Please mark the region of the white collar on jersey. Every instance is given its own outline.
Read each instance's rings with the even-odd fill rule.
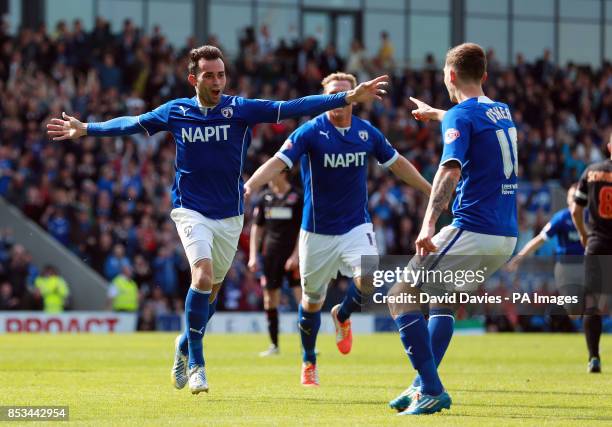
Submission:
[[[478,102],[480,103],[484,103],[488,104],[495,103],[491,99],[486,96],[479,96],[478,98]]]
[[[344,137],[348,132],[350,130],[350,126],[348,127],[335,127]]]
[[[207,116],[208,112],[214,109],[218,104],[212,107],[207,107],[201,104],[201,103],[198,96],[196,94],[195,98],[198,106],[201,112],[206,116]]]

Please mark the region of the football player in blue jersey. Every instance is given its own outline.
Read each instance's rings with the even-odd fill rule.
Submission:
[[[176,389],[184,388],[188,381],[192,394],[208,391],[204,362],[202,342],[208,320],[215,309],[216,295],[234,257],[243,224],[243,187],[242,172],[245,158],[251,139],[252,126],[264,122],[277,122],[286,118],[317,114],[355,102],[370,102],[383,96],[388,76],[382,76],[347,91],[330,95],[309,96],[289,101],[252,100],[223,94],[226,83],[226,73],[222,52],[214,46],[203,46],[190,52],[188,81],[195,89],[196,97],[172,100],[140,116],[121,117],[100,123],[83,123],[63,112],[63,119],[52,119],[47,126],[49,135],[56,141],[84,136],[116,136],[145,132],[150,135],[160,131],[170,131],[176,143],[176,174],[172,190],[173,208],[171,216],[175,223],[191,267],[192,282],[185,301],[185,332],[175,340],[175,358],[171,376]]]
[[[557,289],[560,295],[578,297],[580,303],[574,304],[565,304],[566,314],[577,315],[583,313],[585,300],[584,271],[584,250],[579,233],[572,220],[571,211],[574,204],[574,196],[578,184],[572,184],[568,190],[567,197],[568,208],[563,209],[555,213],[539,234],[529,241],[508,264],[505,269],[511,272],[516,271],[522,262],[540,248],[547,240],[556,237],[554,276]],[[588,322],[587,317],[582,317],[586,332]]]
[[[403,181],[429,195],[431,187],[410,162],[396,151],[379,130],[366,121],[352,115],[352,105],[347,105],[317,116],[294,131],[276,155],[258,169],[244,186],[247,194],[256,191],[287,167],[291,168],[299,159],[304,190],[304,204],[299,242],[299,266],[303,291],[298,323],[303,349],[303,358],[301,382],[305,386],[318,386],[315,345],[321,319],[321,310],[329,283],[339,272],[354,279],[342,303],[332,308],[331,313],[336,329],[336,344],[342,354],[350,353],[352,343],[350,315],[361,307],[361,255],[377,256],[376,239],[367,209],[368,202],[367,183],[368,157],[374,156],[381,166],[389,169]],[[325,94],[334,94],[352,90],[356,85],[355,76],[344,73],[333,73],[322,81]]]
[[[523,260],[535,252],[549,239],[557,237],[555,252],[557,259],[555,271],[557,286],[560,290],[569,286],[582,286],[584,269],[582,257],[584,250],[579,234],[572,220],[570,209],[574,203],[574,196],[577,184],[573,184],[568,190],[567,197],[568,208],[563,209],[555,213],[539,234],[529,241],[505,268],[509,271],[516,271]]]
[[[486,80],[486,57],[482,47],[472,43],[465,43],[450,49],[445,57],[444,80],[451,102],[458,104],[447,111],[435,109],[415,99],[418,108],[412,112],[415,118],[422,120],[436,119],[442,121],[443,151],[420,233],[415,243],[418,257],[413,258],[411,264],[416,267],[429,254],[433,263],[427,268],[451,272],[460,270],[477,272],[486,278],[500,268],[511,256],[515,248],[518,232],[516,199],[518,162],[517,151],[517,132],[508,106],[485,97],[481,84]],[[432,414],[451,407],[451,399],[442,384],[437,369],[451,340],[454,326],[454,314],[451,306],[443,303],[431,304],[429,322],[425,320],[418,303],[390,304],[390,311],[398,327],[404,348],[418,374],[413,383],[389,405],[404,415]],[[422,289],[432,289],[431,283],[397,283],[389,293],[417,295]],[[455,190],[457,194],[452,207],[454,218],[452,224],[435,233],[436,222],[449,203]]]

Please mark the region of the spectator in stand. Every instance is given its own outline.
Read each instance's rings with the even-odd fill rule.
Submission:
[[[392,70],[395,64],[394,61],[394,48],[389,37],[389,34],[385,31],[380,32],[380,46],[375,59],[376,65],[383,70]]]
[[[0,283],[0,311],[9,310],[15,310],[19,309],[21,305],[21,301],[13,294],[13,288],[10,282],[6,281]]]
[[[35,279],[34,284],[35,290],[34,299],[42,299],[43,306],[43,310],[48,313],[59,313],[63,312],[67,305],[67,301],[70,294],[69,286],[59,273],[55,267],[51,265],[46,265],[43,269],[42,274]]]
[[[132,268],[128,265],[123,265],[119,274],[115,276],[109,286],[107,294],[108,296],[108,309],[120,312],[137,312],[139,305],[139,294],[138,287],[132,276]]]
[[[356,76],[358,81],[367,80],[368,76],[367,71],[367,60],[365,55],[365,51],[362,46],[360,41],[356,40],[352,40],[351,47],[349,56],[347,60],[346,68],[346,72],[352,74]]]
[[[112,254],[108,256],[104,265],[104,276],[110,280],[113,280],[117,276],[123,272],[125,267],[131,267],[131,263],[125,254],[125,247],[121,244],[115,244],[112,251]]]
[[[154,276],[155,282],[163,291],[165,295],[173,296],[177,293],[178,280],[176,268],[176,256],[172,247],[165,245],[159,249],[157,257],[153,261]]]

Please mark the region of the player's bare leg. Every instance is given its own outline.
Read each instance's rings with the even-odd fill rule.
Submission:
[[[302,290],[300,286],[295,286],[297,287],[292,287],[293,296],[296,303],[298,305],[300,304],[302,295]]]
[[[280,354],[279,353],[278,339],[279,327],[278,307],[280,302],[280,289],[269,289],[264,287],[263,291],[264,303],[264,309],[267,316],[268,326],[268,330],[271,342],[269,349],[260,353],[260,357],[266,357]]]

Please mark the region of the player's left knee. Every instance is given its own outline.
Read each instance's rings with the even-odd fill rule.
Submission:
[[[323,301],[313,302],[309,299],[303,297],[301,303],[303,309],[307,312],[316,312],[321,310],[323,305]]]
[[[387,303],[391,316],[395,318],[405,313],[420,310],[420,305],[418,302],[419,289],[407,283],[397,283],[389,289],[387,296]]]
[[[212,291],[213,287],[213,283],[212,272],[202,264],[196,264],[192,271],[192,286],[195,286],[198,290],[205,291]]]

